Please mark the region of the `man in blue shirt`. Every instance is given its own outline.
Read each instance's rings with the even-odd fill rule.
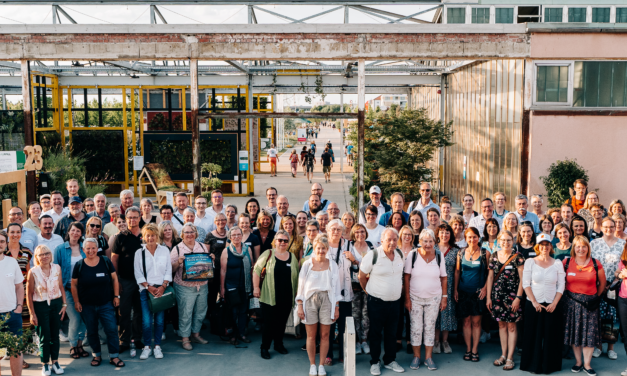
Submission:
[[[389,219],[394,212],[401,212],[403,216],[408,223],[409,219],[409,214],[403,210],[405,201],[404,200],[404,196],[401,192],[396,192],[391,195],[390,201],[392,209],[381,216],[379,220],[379,224],[383,226],[387,226]]]
[[[516,206],[516,215],[520,223],[527,221],[533,223],[534,233],[540,233],[539,226],[539,220],[538,216],[534,213],[527,211],[528,205],[528,199],[526,195],[522,194],[516,196],[515,202]]]

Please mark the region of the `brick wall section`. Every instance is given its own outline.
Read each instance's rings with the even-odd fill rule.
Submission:
[[[529,38],[527,34],[481,34],[409,33],[405,34],[327,33],[259,34],[244,33],[168,34],[129,33],[112,34],[77,33],[73,34],[0,34],[0,60],[43,59],[74,60],[78,59],[101,60],[182,59],[192,58],[207,59],[297,59],[302,58],[350,59],[413,58],[423,57],[438,58],[473,58],[528,57],[530,52]]]

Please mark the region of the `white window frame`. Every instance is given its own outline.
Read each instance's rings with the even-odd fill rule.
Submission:
[[[513,10],[513,22],[510,24],[515,24],[517,23],[518,13],[518,6],[513,5],[509,5],[505,4],[507,5],[498,5],[492,6],[493,14],[491,14],[491,22],[492,24],[496,24],[496,8],[512,8]],[[504,25],[509,25],[507,24],[501,24]]]
[[[467,6],[445,6],[445,12],[443,20],[446,22],[442,22],[448,24],[448,10],[451,9],[459,9],[457,8],[465,9],[465,18],[464,23],[469,23],[468,20],[469,7]]]
[[[489,9],[489,17],[487,25],[488,24],[494,23],[492,21],[492,13],[491,8],[493,7],[487,6],[472,6],[470,12],[470,24],[474,24],[472,22],[472,10],[475,9]]]
[[[573,101],[574,68],[574,60],[564,60],[546,61],[543,60],[539,61],[534,61],[533,66],[533,77],[532,106],[549,106],[572,107]],[[567,102],[537,102],[537,74],[539,66],[568,66],[568,77],[567,98]]]
[[[542,23],[546,23],[545,17],[546,13],[546,9],[561,9],[562,11],[562,23],[567,23],[568,21],[568,14],[567,7],[563,6],[556,6],[550,5],[552,6],[543,6],[541,12],[542,10],[541,18],[542,16]]]

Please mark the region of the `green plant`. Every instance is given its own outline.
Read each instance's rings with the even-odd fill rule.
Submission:
[[[21,354],[31,352],[36,349],[36,345],[28,340],[33,336],[33,330],[29,328],[23,330],[21,335],[15,335],[7,330],[6,323],[9,318],[9,312],[5,316],[0,315],[0,349],[6,348],[8,357],[18,356]]]
[[[201,177],[201,190],[204,192],[209,192],[213,190],[221,187],[223,182],[216,176],[222,172],[222,166],[212,163],[203,163],[201,167],[202,173],[208,173],[209,177]],[[207,202],[211,202],[210,197],[207,200]]]
[[[101,180],[108,177],[114,181],[125,181],[124,135],[122,131],[72,131],[72,148],[71,155],[82,158],[85,171],[85,178],[89,181]]]
[[[567,159],[563,161],[559,160],[551,164],[547,170],[548,174],[547,176],[541,176],[540,179],[542,181],[548,196],[548,203],[549,207],[558,207],[570,197],[570,193],[569,189],[573,187],[573,184],[576,179],[584,179],[588,182],[589,178],[586,170],[576,162],[576,159]]]
[[[150,140],[150,162],[163,164],[166,171],[170,174],[191,174],[193,162],[191,140]],[[214,163],[222,167],[222,173],[231,174],[231,142],[219,140],[201,140],[200,144],[201,154],[201,163]]]
[[[107,176],[101,178],[89,180],[96,183],[96,184],[85,184],[85,176],[86,172],[85,165],[87,161],[84,153],[76,153],[70,150],[64,153],[60,148],[49,152],[48,156],[44,161],[43,167],[42,171],[49,173],[50,181],[50,190],[58,190],[67,196],[66,181],[70,179],[77,179],[79,183],[79,194],[86,197],[93,197],[95,194],[104,192],[105,188],[105,184],[98,184],[104,182]]]

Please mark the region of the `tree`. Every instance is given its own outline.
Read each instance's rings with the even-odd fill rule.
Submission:
[[[564,161],[558,161],[550,165],[547,176],[541,176],[540,179],[543,183],[548,197],[548,203],[549,207],[559,207],[571,196],[570,191],[575,180],[580,179],[589,180],[587,171],[574,160],[567,159]]]
[[[433,158],[434,153],[438,148],[452,145],[451,139],[453,133],[451,129],[452,122],[445,124],[428,118],[426,109],[408,109],[402,110],[397,106],[384,112],[373,112],[369,113],[365,123],[364,176],[364,183],[366,187],[377,184],[387,196],[396,191],[402,192],[408,201],[419,197],[419,186],[422,181],[430,181],[435,174],[433,170],[427,167],[427,162]],[[358,201],[356,174],[350,191],[354,198],[352,205],[355,209]],[[358,146],[356,132],[352,132],[349,137],[353,145]],[[368,201],[366,189],[364,200]]]

